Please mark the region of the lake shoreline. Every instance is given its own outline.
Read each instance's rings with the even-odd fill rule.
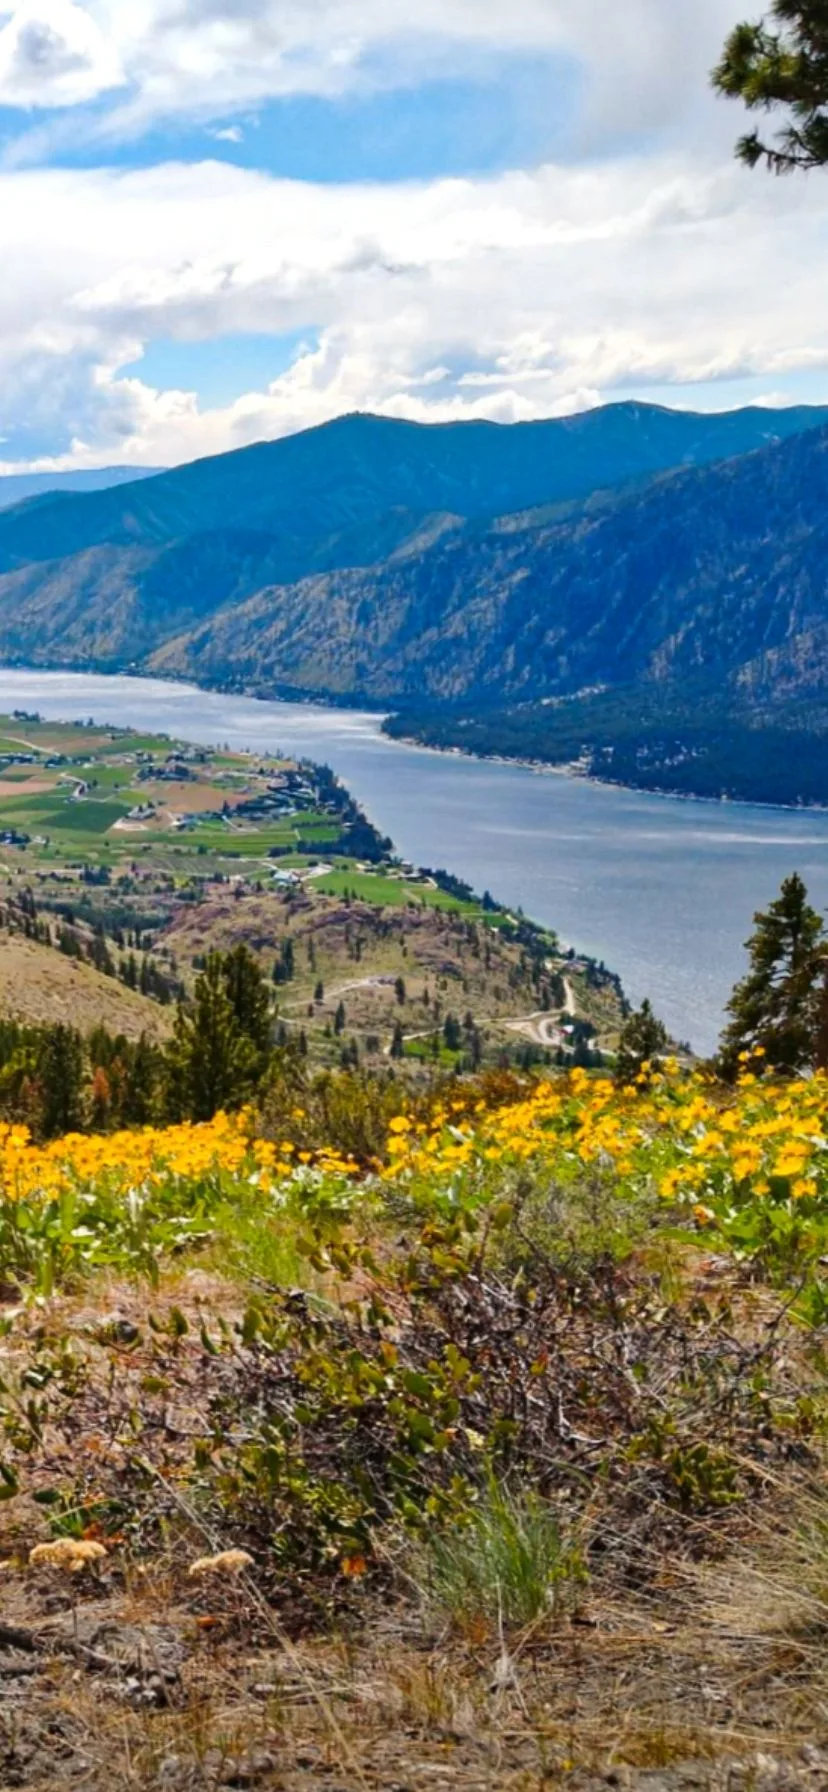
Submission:
[[[441,746],[422,741],[415,735],[389,733],[383,725],[399,711],[373,704],[370,699],[338,698],[330,694],[319,695],[289,687],[264,690],[260,687],[199,679],[174,672],[150,670],[133,666],[115,668],[85,667],[54,663],[42,666],[0,661],[0,671],[36,674],[40,672],[91,677],[123,677],[199,690],[206,694],[242,698],[259,703],[284,703],[307,709],[320,709],[335,713],[371,715],[380,725],[381,734],[387,743],[446,758],[518,768],[537,774],[547,774],[603,788],[660,798],[669,802],[702,803],[720,811],[735,806],[766,812],[799,815],[828,815],[828,803],[773,803],[754,798],[714,796],[700,792],[670,789],[599,776],[583,769],[579,761],[565,763],[494,752],[478,752],[458,746]]]
[[[372,714],[380,724],[383,738],[391,743],[446,758],[463,759],[478,763],[520,768],[534,773],[564,777],[597,787],[644,794],[671,802],[704,803],[721,810],[736,805],[761,811],[803,815],[828,813],[828,803],[774,803],[755,798],[716,796],[688,790],[675,790],[598,775],[585,770],[579,761],[560,762],[495,752],[487,753],[456,746],[442,746],[421,740],[415,735],[389,733],[384,724],[400,712],[388,707],[376,706],[368,699],[351,699],[278,688],[268,692],[253,686],[237,687],[207,682],[174,674],[138,673],[128,675],[160,677],[166,682],[186,684],[218,694],[243,696],[253,701],[290,703],[309,708],[320,708],[335,712]]]
[[[449,752],[392,738],[382,732],[381,715],[340,705],[275,701],[241,692],[215,692],[181,678],[154,679],[146,674],[81,674],[69,669],[0,667],[0,702],[6,711],[39,712],[49,719],[89,718],[185,740],[255,752],[277,752],[330,765],[377,828],[394,839],[400,858],[414,865],[446,867],[476,890],[492,889],[504,907],[530,915],[586,957],[613,967],[634,1007],[648,996],[675,1038],[688,1039],[701,1056],[715,1051],[727,1001],[744,968],[743,946],[753,914],[773,900],[783,879],[798,870],[816,906],[828,909],[828,817],[824,811],[668,797],[569,773],[559,767]]]
[[[715,796],[684,790],[670,790],[643,784],[632,784],[620,779],[598,776],[581,768],[580,762],[555,762],[496,753],[477,752],[457,746],[442,747],[422,741],[413,735],[388,735],[383,727],[383,735],[392,742],[440,756],[521,768],[539,774],[548,774],[564,777],[601,788],[642,794],[671,802],[704,803],[720,810],[736,806],[795,815],[828,814],[828,803],[794,804],[772,803],[753,798]]]
[[[458,746],[441,746],[422,741],[415,735],[389,733],[384,724],[399,712],[391,708],[375,706],[367,699],[358,700],[276,688],[268,693],[254,686],[237,687],[203,681],[177,674],[130,672],[128,676],[160,678],[164,682],[187,685],[217,694],[242,696],[257,702],[285,702],[308,708],[320,708],[335,712],[372,714],[380,724],[383,738],[391,743],[438,756],[519,768],[535,773],[564,777],[602,788],[645,794],[672,802],[703,803],[722,810],[735,805],[762,811],[804,815],[828,813],[828,803],[773,803],[754,798],[714,796],[700,792],[668,789],[596,775],[583,769],[579,761],[559,762],[494,752],[478,752]]]

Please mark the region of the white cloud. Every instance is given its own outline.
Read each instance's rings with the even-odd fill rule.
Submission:
[[[0,433],[11,439],[34,419],[60,450],[72,440],[75,464],[112,460],[172,462],[293,430],[356,407],[432,420],[484,416],[509,421],[581,408],[631,387],[639,391],[700,382],[701,402],[715,403],[716,383],[753,375],[776,394],[791,376],[828,367],[824,187],[818,182],[779,184],[728,164],[690,171],[679,157],[667,156],[509,174],[495,179],[330,188],[282,181],[215,163],[131,172],[33,171],[0,175],[0,256],[7,276],[0,290]],[[245,331],[268,335],[300,331],[312,342],[268,388],[205,411],[193,392],[164,391],[123,372],[154,339],[204,341]]]
[[[115,39],[101,29],[87,10],[69,0],[21,0],[0,30],[0,105],[22,108],[49,108],[79,105],[122,83],[124,79]]]
[[[334,96],[373,86],[411,86],[429,75],[464,73],[470,53],[496,58],[507,52],[571,55],[584,70],[585,89],[578,134],[583,145],[619,135],[669,130],[698,106],[725,32],[743,12],[743,0],[624,0],[508,0],[397,0],[216,0],[17,0],[7,31],[23,81],[7,83],[7,105],[74,105],[113,84],[123,70],[130,91],[108,116],[83,121],[86,134],[122,135],[141,130],[154,119],[186,114],[214,117],[275,97],[299,93]],[[560,95],[550,92],[550,108],[560,104]]]

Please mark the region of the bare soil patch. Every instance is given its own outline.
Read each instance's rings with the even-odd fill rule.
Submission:
[[[24,772],[21,776],[13,778],[9,777],[0,778],[0,796],[16,797],[22,794],[29,795],[42,794],[55,790],[55,778],[45,778],[34,771],[31,776]]]

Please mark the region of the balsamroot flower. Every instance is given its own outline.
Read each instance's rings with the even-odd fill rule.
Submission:
[[[199,1558],[191,1564],[188,1573],[190,1578],[200,1578],[215,1575],[231,1578],[254,1566],[254,1560],[249,1553],[241,1549],[231,1549],[212,1556],[207,1556]]]
[[[0,1121],[0,1184],[7,1199],[41,1201],[76,1191],[79,1183],[92,1188],[101,1180],[140,1207],[153,1185],[172,1177],[196,1181],[217,1171],[255,1182],[268,1196],[277,1193],[281,1184],[294,1174],[294,1164],[285,1160],[296,1150],[282,1143],[277,1161],[272,1143],[256,1138],[251,1110],[232,1115],[219,1112],[211,1122],[88,1135],[72,1134],[38,1145],[27,1128]],[[323,1172],[332,1172],[334,1164],[342,1166],[342,1174],[357,1174],[358,1164],[329,1152],[307,1153],[302,1160]]]

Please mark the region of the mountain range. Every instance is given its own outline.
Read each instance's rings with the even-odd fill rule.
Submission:
[[[58,493],[93,492],[155,476],[162,469],[117,466],[53,473],[14,473],[0,476],[0,511],[31,498]]]
[[[828,800],[828,743],[823,791],[822,740],[828,741],[828,409],[753,409],[710,416],[621,403],[562,420],[511,426],[482,423],[426,426],[362,415],[102,491],[37,496],[0,514],[0,655],[7,660],[110,670],[132,668],[268,693],[315,695],[397,710],[395,727],[433,740],[549,757],[576,756],[607,774],[615,743],[625,778],[668,786],[677,766],[679,787],[753,795],[766,794],[769,743],[780,729],[809,737],[811,772],[783,790],[785,800]],[[718,742],[712,770],[699,741],[699,726]]]

